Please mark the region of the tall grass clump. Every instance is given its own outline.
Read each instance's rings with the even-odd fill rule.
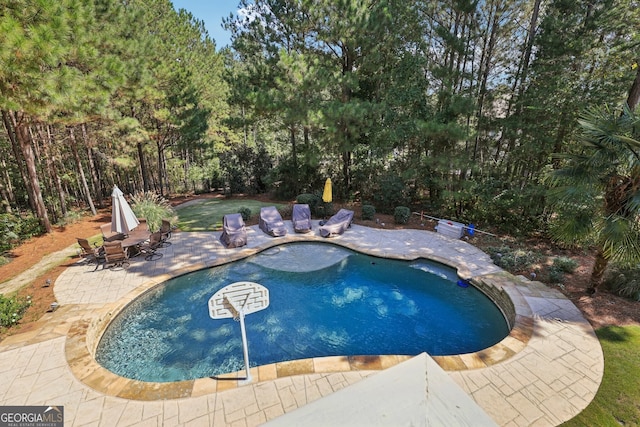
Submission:
[[[132,196],[132,209],[138,218],[145,218],[150,231],[154,232],[159,230],[163,219],[166,219],[173,223],[177,222],[177,215],[167,200],[160,196],[152,192],[138,192]]]

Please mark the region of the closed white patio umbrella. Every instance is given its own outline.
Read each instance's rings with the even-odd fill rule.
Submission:
[[[112,194],[112,212],[111,231],[126,234],[140,223],[126,200],[123,193],[115,184]]]

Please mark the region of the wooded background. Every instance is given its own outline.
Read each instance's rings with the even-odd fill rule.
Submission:
[[[400,205],[463,221],[495,225],[513,233],[543,229],[550,214],[545,177],[563,163],[555,154],[581,151],[578,119],[587,107],[636,105],[640,94],[640,4],[634,0],[448,0],[413,1],[399,0],[241,0],[240,6],[251,12],[248,18],[228,18],[224,24],[232,33],[232,47],[219,50],[206,33],[203,23],[184,10],[176,11],[168,0],[0,0],[0,105],[4,131],[0,133],[0,204],[6,214],[32,212],[46,231],[74,210],[93,210],[102,205],[116,183],[126,194],[149,190],[162,195],[223,189],[228,193],[272,193],[287,200],[305,192],[320,192],[327,176],[334,180],[334,197],[345,202],[359,200],[387,213]]]

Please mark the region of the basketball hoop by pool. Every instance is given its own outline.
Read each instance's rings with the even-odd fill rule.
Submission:
[[[208,300],[212,294],[233,282],[248,281],[259,283],[269,290],[270,306],[246,318],[246,326],[252,366],[305,358],[336,355],[375,355],[392,354],[415,355],[425,351],[432,355],[448,355],[474,352],[492,346],[510,333],[502,311],[477,288],[458,286],[455,270],[427,260],[405,261],[376,258],[331,245],[318,243],[294,243],[275,247],[247,259],[175,278],[142,295],[118,315],[105,332],[97,348],[96,358],[104,367],[121,376],[145,381],[162,382],[208,377],[243,370],[243,354],[240,327],[233,319],[213,320],[209,317]]]

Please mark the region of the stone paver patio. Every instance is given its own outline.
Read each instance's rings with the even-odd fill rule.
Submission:
[[[254,383],[241,386],[235,380],[219,381],[209,378],[173,383],[145,383],[118,377],[98,365],[92,355],[103,328],[122,307],[145,291],[171,277],[245,257],[278,244],[295,241],[321,241],[336,244],[377,256],[392,256],[405,259],[428,258],[456,267],[460,275],[500,298],[506,294],[513,303],[512,333],[500,343],[479,353],[434,358],[456,383],[498,424],[504,426],[553,426],[572,418],[591,401],[601,382],[604,366],[602,351],[592,328],[574,305],[559,292],[539,283],[505,273],[493,264],[486,254],[464,241],[449,239],[432,232],[417,230],[380,230],[355,225],[339,238],[325,239],[317,235],[317,220],[312,234],[294,234],[288,221],[289,235],[279,238],[268,237],[256,226],[248,228],[248,245],[240,249],[226,249],[218,241],[220,233],[174,233],[171,246],[161,250],[165,256],[154,262],[135,257],[127,270],[98,269],[79,263],[67,269],[56,281],[54,289],[60,309],[46,315],[28,331],[9,337],[0,343],[0,405],[64,405],[66,426],[100,425],[205,425],[256,426],[340,390],[407,359],[401,356],[320,358],[274,364],[252,369]]]

